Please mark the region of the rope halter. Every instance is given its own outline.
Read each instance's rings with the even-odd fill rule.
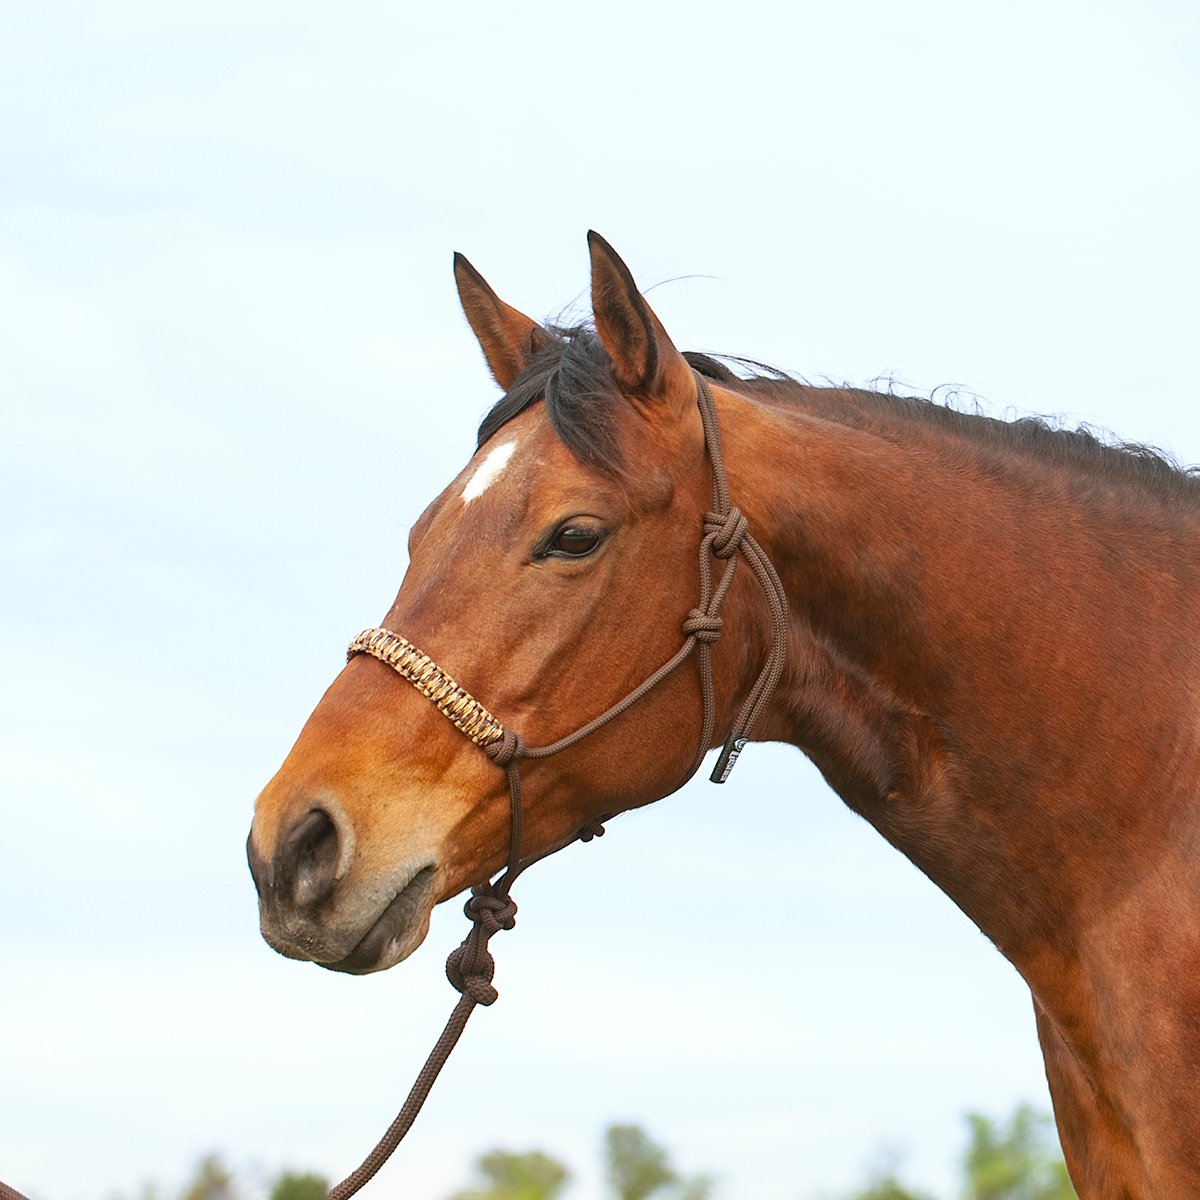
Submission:
[[[351,641],[346,659],[362,654],[377,658],[406,679],[507,774],[510,797],[510,835],[507,868],[496,882],[474,888],[463,910],[473,925],[465,940],[449,956],[446,966],[447,979],[462,996],[393,1125],[361,1166],[329,1192],[328,1200],[348,1200],[378,1171],[407,1132],[476,1005],[491,1005],[499,996],[492,984],[495,966],[487,944],[496,931],[514,928],[517,909],[508,892],[518,875],[544,854],[522,859],[523,809],[519,761],[548,758],[588,737],[642,699],[696,651],[699,655],[702,701],[701,729],[696,754],[681,787],[697,770],[714,736],[716,707],[710,647],[722,636],[724,622],[719,613],[731,586],[739,555],[744,556],[766,598],[771,617],[772,645],[762,670],[740,709],[710,777],[714,783],[725,783],[750,735],[765,712],[782,674],[786,652],[787,598],[775,569],[749,532],[746,517],[730,504],[715,403],[707,380],[694,371],[699,409],[712,470],[713,509],[704,514],[699,552],[700,600],[682,623],[683,644],[676,654],[620,701],[572,733],[547,746],[531,748],[452,677],[404,637],[382,627],[366,630]],[[603,816],[590,820],[571,840],[589,841],[604,834]],[[714,588],[712,578],[712,559],[725,561],[724,571]]]

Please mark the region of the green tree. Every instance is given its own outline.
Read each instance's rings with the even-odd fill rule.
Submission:
[[[310,1173],[297,1175],[285,1170],[272,1184],[268,1200],[325,1200],[330,1186],[326,1178]]]
[[[605,1132],[606,1165],[609,1181],[620,1200],[644,1200],[652,1193],[677,1180],[676,1172],[670,1167],[667,1151],[652,1141],[638,1125],[612,1125]]]
[[[554,1200],[569,1177],[569,1172],[563,1164],[539,1151],[517,1154],[497,1149],[481,1156],[476,1163],[476,1169],[488,1182],[487,1186],[457,1193],[449,1200]],[[308,1200],[297,1195],[293,1200]],[[323,1192],[318,1200],[323,1200]]]
[[[930,1200],[925,1194],[913,1192],[903,1187],[899,1182],[893,1170],[875,1175],[866,1189],[849,1195],[845,1200]]]
[[[205,1156],[198,1165],[195,1176],[180,1195],[180,1200],[235,1200],[232,1176],[218,1155]]]
[[[1050,1132],[1052,1117],[1036,1112],[1030,1105],[1020,1105],[1005,1126],[980,1113],[967,1114],[971,1137],[964,1163],[966,1179],[965,1200],[1077,1200],[1065,1166],[1052,1147]]]
[[[605,1132],[605,1156],[609,1181],[620,1200],[641,1200],[665,1188],[672,1189],[672,1200],[707,1200],[714,1182],[708,1175],[683,1178],[671,1167],[667,1151],[653,1141],[638,1125],[612,1125]]]

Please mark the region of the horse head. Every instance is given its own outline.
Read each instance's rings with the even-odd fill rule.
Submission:
[[[463,307],[503,396],[481,427],[477,453],[411,528],[408,572],[381,626],[408,641],[531,746],[550,745],[606,710],[678,652],[699,586],[695,563],[712,487],[694,374],[607,243],[593,233],[591,246],[594,329],[548,330],[501,301],[465,259],[457,255],[454,270]],[[423,940],[434,905],[490,878],[503,866],[509,849],[510,807],[505,775],[422,694],[376,657],[354,655],[319,703],[279,771],[259,796],[248,846],[265,939],[283,954],[356,974],[388,968],[409,955]],[[548,759],[523,763],[524,852],[532,858],[568,843],[595,819],[657,800],[677,788],[689,774],[701,735],[701,675],[692,661],[604,728]],[[713,647],[717,734],[727,729],[757,645],[750,633]],[[745,616],[746,597],[739,577],[725,611],[727,620]]]

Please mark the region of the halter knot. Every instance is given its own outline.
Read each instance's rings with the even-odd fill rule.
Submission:
[[[510,896],[496,894],[490,886],[474,888],[463,910],[474,925],[462,943],[449,955],[446,965],[447,978],[455,989],[479,1005],[489,1006],[499,997],[491,982],[496,967],[488,948],[488,939],[501,929],[511,930],[515,925],[517,906]]]
[[[476,930],[472,930],[463,943],[449,954],[446,965],[446,974],[449,981],[456,990],[479,1005],[489,1006],[498,999],[498,992],[491,984],[495,969],[494,960],[484,944],[481,960],[475,948],[470,945],[476,935]]]
[[[578,836],[578,840],[587,843],[594,839],[605,835],[604,821],[611,819],[609,813],[592,819],[583,826]]]
[[[704,531],[706,536],[712,535],[711,552],[714,557],[723,559],[730,558],[737,552],[748,529],[748,522],[739,509],[733,506],[724,515],[714,512],[706,513],[704,519]]]
[[[682,627],[682,631],[685,637],[694,636],[698,642],[710,644],[719,640],[723,629],[723,618],[714,614],[710,615],[700,608],[692,608]]]
[[[505,728],[500,739],[493,741],[484,747],[484,751],[497,766],[503,768],[516,758],[523,757],[526,749],[524,741],[520,735],[509,729]]]
[[[472,894],[464,906],[464,913],[475,924],[483,927],[489,938],[501,929],[510,930],[515,927],[515,920],[518,909],[511,897],[497,895],[488,887],[472,888]]]

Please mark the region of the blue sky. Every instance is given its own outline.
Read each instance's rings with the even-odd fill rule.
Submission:
[[[356,1164],[392,1115],[453,1000],[440,964],[463,930],[455,905],[439,913],[425,947],[396,971],[356,980],[281,959],[261,943],[243,845],[253,802],[339,665],[348,637],[381,618],[402,578],[407,527],[470,454],[475,424],[495,396],[452,289],[451,251],[463,250],[509,302],[538,316],[578,303],[587,288],[585,230],[599,229],[627,260],[680,346],[745,354],[820,379],[965,386],[997,414],[1061,413],[1200,461],[1195,345],[1200,321],[1200,14],[1186,3],[610,3],[598,8],[547,4],[77,3],[11,1],[0,7],[0,503],[0,744],[4,833],[0,838],[0,1176],[40,1200],[101,1200],[153,1177],[171,1185],[207,1149],[264,1173],[289,1163],[340,1175]],[[465,1181],[470,1156],[496,1145],[545,1148],[573,1164],[578,1200],[598,1199],[597,1145],[605,1121],[638,1120],[673,1149],[683,1169],[716,1173],[724,1200],[805,1200],[852,1185],[881,1153],[899,1152],[906,1179],[950,1195],[965,1110],[1047,1102],[1028,998],[1019,978],[947,899],[839,803],[795,750],[766,746],[747,753],[724,790],[700,782],[523,878],[519,929],[497,941],[501,1003],[476,1017],[414,1133],[371,1194],[438,1200]],[[479,1089],[503,1098],[480,1115]]]

